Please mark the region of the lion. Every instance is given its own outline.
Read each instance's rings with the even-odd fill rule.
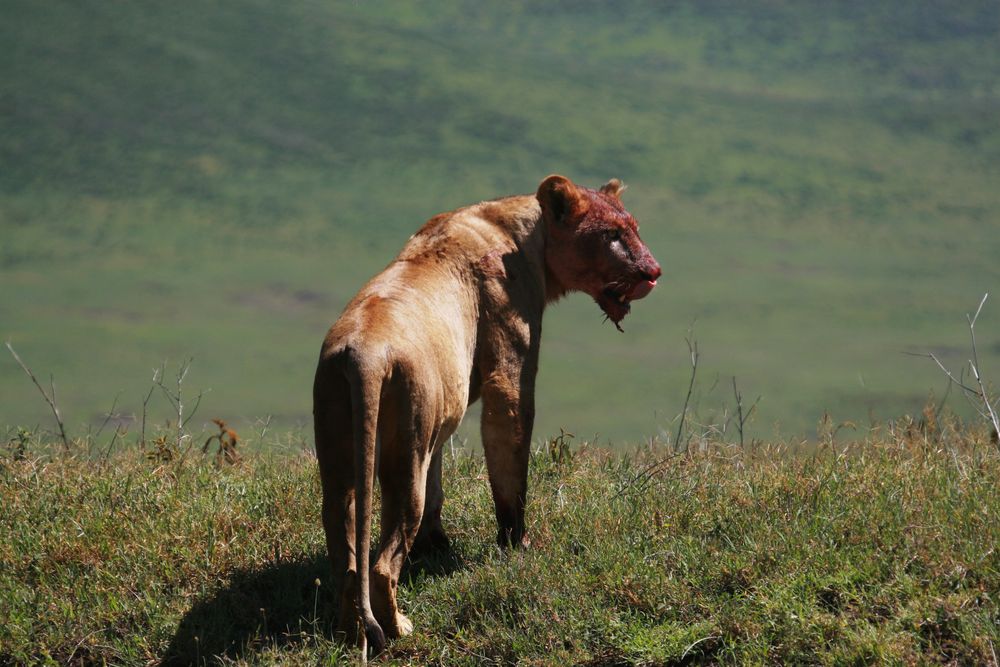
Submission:
[[[497,541],[501,547],[526,546],[525,513],[528,462],[534,415],[534,392],[544,306],[575,290],[588,293],[618,330],[633,301],[645,297],[654,287],[662,269],[638,235],[638,224],[621,203],[622,183],[614,178],[598,190],[578,186],[565,177],[553,174],[542,181],[534,195],[515,196],[484,202],[433,217],[411,237],[395,260],[358,292],[329,331],[323,343],[314,384],[315,441],[323,491],[322,518],[340,606],[338,628],[350,638],[363,639],[376,654],[384,648],[386,640],[408,634],[414,626],[398,607],[396,591],[401,568],[418,535],[431,544],[448,544],[442,527],[441,450],[472,402],[482,400],[481,433],[498,528]],[[374,565],[369,566],[373,484],[377,466],[382,497],[380,541]]]

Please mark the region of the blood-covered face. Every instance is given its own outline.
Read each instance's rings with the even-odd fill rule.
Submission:
[[[547,226],[546,262],[551,275],[559,282],[559,288],[565,291],[579,290],[589,294],[616,327],[630,311],[632,302],[648,295],[661,275],[661,268],[639,236],[637,221],[624,207],[619,195],[624,188],[614,179],[597,191],[576,186],[567,179],[557,176],[546,179],[539,188],[538,196]]]

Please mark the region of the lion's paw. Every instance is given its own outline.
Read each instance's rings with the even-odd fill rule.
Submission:
[[[408,617],[401,613],[397,612],[395,615],[395,637],[402,637],[411,634],[414,627],[412,622]]]

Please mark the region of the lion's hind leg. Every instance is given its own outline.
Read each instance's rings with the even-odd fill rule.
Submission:
[[[358,581],[354,542],[355,528],[355,495],[353,485],[344,490],[338,483],[329,491],[324,487],[323,502],[323,521],[326,534],[327,547],[333,572],[333,590],[338,599],[337,632],[344,633],[347,643],[355,643],[357,638],[358,622],[356,603]]]
[[[379,464],[379,476],[382,501],[380,542],[378,556],[372,569],[371,590],[372,607],[376,618],[389,637],[406,636],[414,626],[399,609],[397,595],[399,578],[405,559],[415,540],[423,516],[433,428],[423,422],[422,415],[415,413],[409,390],[394,395],[390,394],[384,397],[383,414],[385,420],[380,429],[382,449]],[[391,401],[393,409],[387,409]]]
[[[444,530],[441,517],[444,500],[444,495],[442,481],[442,464],[443,448],[438,445],[433,453],[427,475],[424,509],[419,531],[410,552],[411,556],[447,551],[450,546],[450,541]]]
[[[317,453],[323,494],[322,505],[322,517],[333,578],[331,587],[338,599],[337,629],[350,644],[358,640],[358,621],[355,604],[357,581],[357,570],[355,554],[355,496],[350,388],[343,375],[327,366],[318,372],[314,393],[314,423]]]

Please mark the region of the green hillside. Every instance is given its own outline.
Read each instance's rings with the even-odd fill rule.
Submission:
[[[733,408],[732,375],[746,396],[762,395],[754,430],[809,435],[823,412],[861,423],[914,411],[945,383],[929,362],[902,353],[932,349],[957,367],[968,355],[964,315],[1000,283],[1000,6],[993,2],[522,3],[190,2],[7,1],[0,31],[0,331],[43,379],[53,374],[67,422],[76,430],[101,420],[117,395],[119,413],[140,412],[154,367],[195,358],[184,391],[207,390],[195,423],[221,416],[244,428],[269,414],[282,425],[309,424],[311,376],[323,333],[355,290],[387,262],[423,220],[440,211],[498,195],[531,191],[553,171],[594,186],[615,175],[631,185],[626,197],[665,273],[660,289],[635,307],[619,335],[583,295],[568,299],[546,313],[536,435],[566,430],[606,442],[632,442],[674,429],[691,373],[685,337],[693,324],[701,355],[695,403],[700,421],[718,420]],[[45,405],[11,358],[0,356],[0,425],[49,424]],[[983,366],[1000,378],[1000,304],[990,301],[977,327]],[[166,405],[156,397],[156,419],[166,419]]]

